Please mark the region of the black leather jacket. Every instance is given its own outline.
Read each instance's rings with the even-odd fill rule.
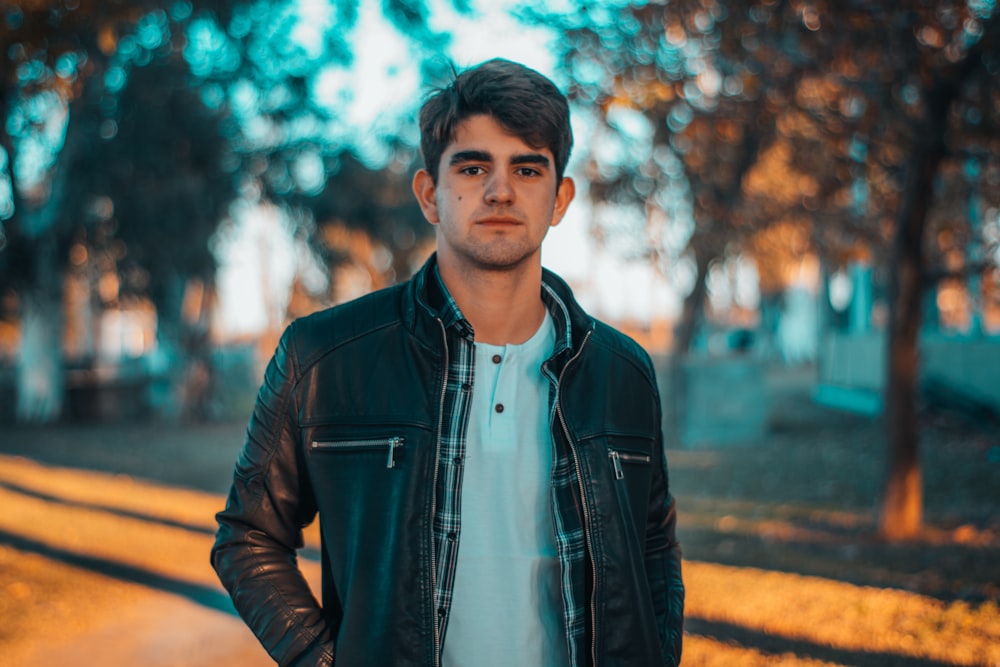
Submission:
[[[444,329],[423,297],[429,264],[412,280],[294,322],[284,334],[265,375],[225,510],[218,514],[219,529],[211,560],[237,609],[272,657],[281,665],[428,666],[439,665],[431,571],[434,498],[433,471],[437,453],[445,350]],[[588,663],[604,667],[674,665],[680,661],[684,598],[674,502],[669,492],[662,444],[660,403],[650,359],[635,342],[584,314],[561,279],[546,270],[544,278],[570,308],[574,347],[555,360],[561,381],[553,437],[558,446],[569,446],[583,480],[580,504],[588,537]],[[318,514],[322,538],[322,606],[318,605],[297,567],[296,550],[302,543],[301,529]],[[311,444],[330,440],[369,444],[332,454]]]

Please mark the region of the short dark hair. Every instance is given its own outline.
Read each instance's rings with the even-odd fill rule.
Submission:
[[[494,59],[456,74],[450,84],[433,92],[421,108],[419,118],[421,137],[421,150],[426,168],[436,184],[441,156],[454,137],[457,125],[470,116],[482,114],[490,116],[510,132],[535,149],[548,148],[554,157],[557,183],[561,182],[573,143],[567,99],[552,81],[533,69],[505,59]]]

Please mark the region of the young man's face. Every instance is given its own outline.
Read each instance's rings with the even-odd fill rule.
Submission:
[[[540,246],[549,228],[561,220],[575,192],[572,180],[566,177],[557,185],[554,158],[550,150],[533,148],[507,131],[489,115],[474,115],[458,124],[453,142],[449,144],[442,155],[436,185],[427,171],[421,170],[414,178],[413,188],[425,216],[431,223],[439,226],[437,245],[439,262],[460,269],[487,270],[511,270],[530,262],[540,262]]]

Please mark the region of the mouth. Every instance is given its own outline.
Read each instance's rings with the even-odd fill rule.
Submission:
[[[487,217],[477,221],[477,224],[485,226],[498,226],[502,227],[509,226],[517,226],[523,223],[515,218],[505,217]]]

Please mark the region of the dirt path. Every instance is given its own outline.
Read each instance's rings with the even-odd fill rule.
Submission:
[[[126,476],[43,465],[24,458],[0,455],[0,569],[0,666],[39,667],[84,663],[109,667],[144,666],[157,667],[262,666],[273,664],[234,612],[207,561],[214,531],[213,513],[225,502],[222,495],[167,486]],[[316,563],[303,560],[303,569],[314,582],[319,575]]]

